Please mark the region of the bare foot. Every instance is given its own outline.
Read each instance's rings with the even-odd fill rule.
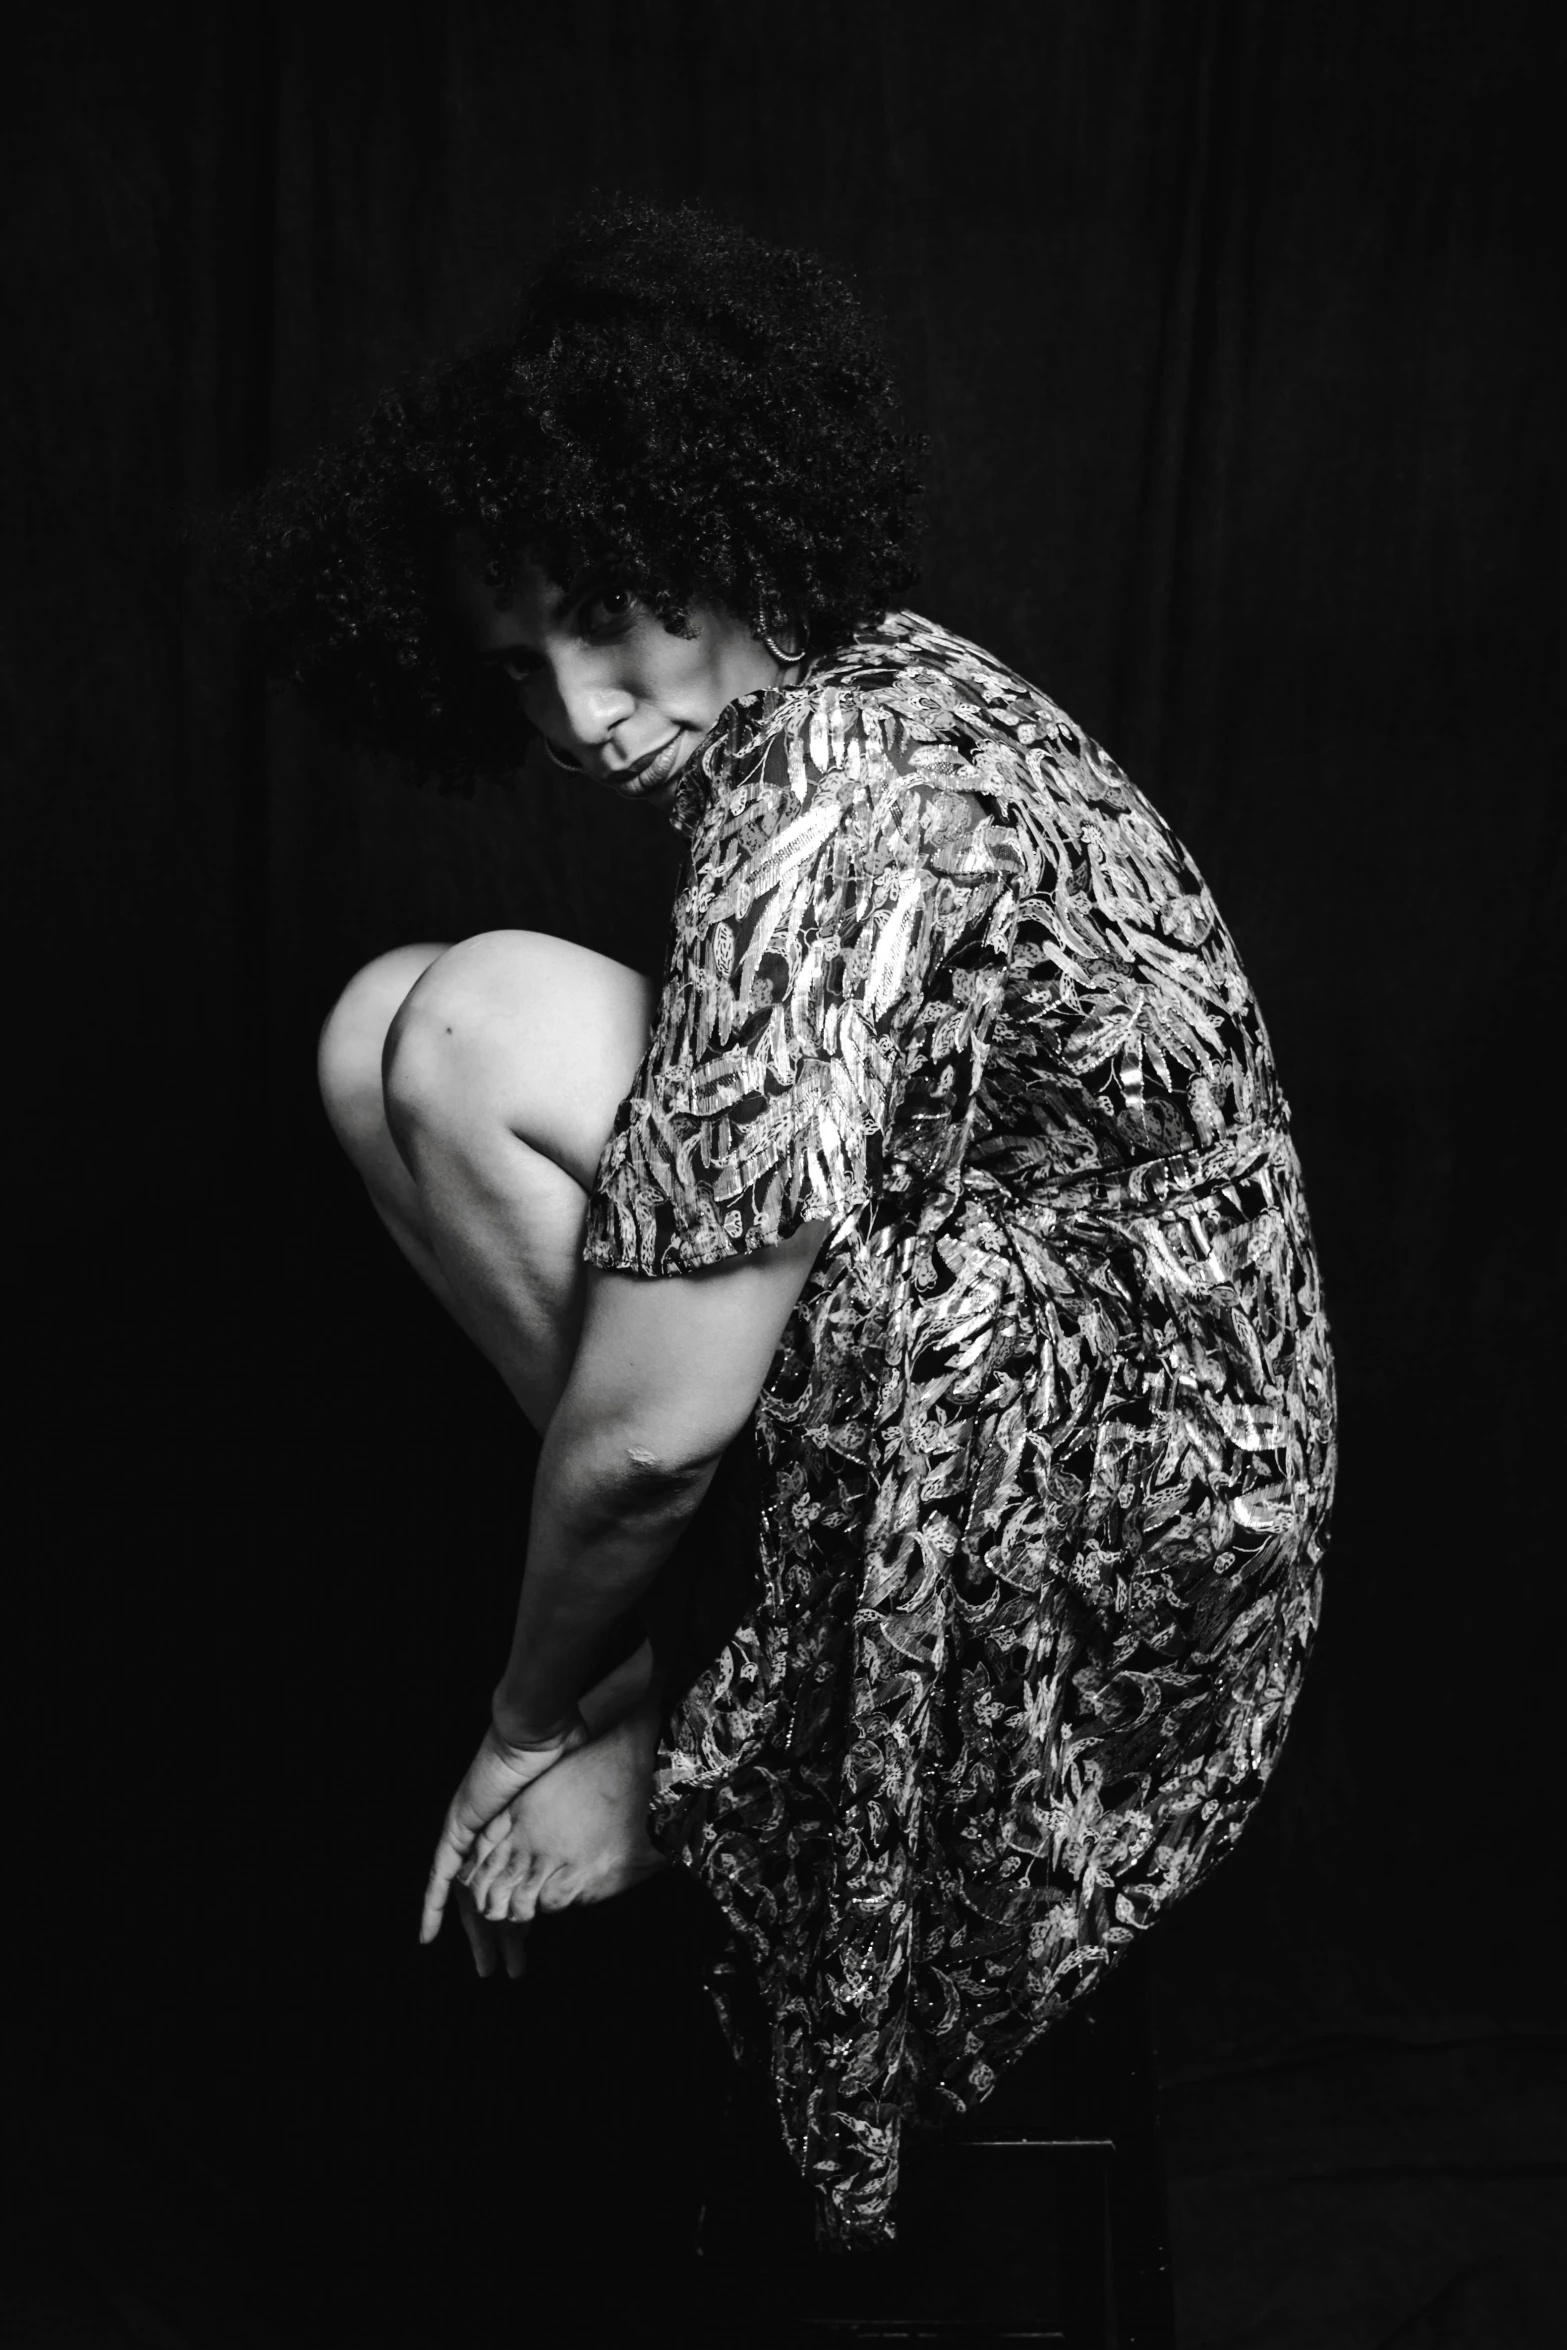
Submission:
[[[511,1809],[518,1839],[531,1849],[539,1912],[553,1912],[581,1903],[601,1902],[670,1865],[649,1839],[646,1825],[658,1736],[657,1700],[647,1695],[584,1746],[563,1758],[530,1785]]]

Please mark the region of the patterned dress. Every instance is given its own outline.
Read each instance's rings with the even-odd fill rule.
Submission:
[[[1182,846],[1121,770],[1039,691],[970,643],[903,611],[812,667],[801,684],[733,702],[690,764],[672,816],[690,844],[648,1051],[601,1160],[588,1220],[587,1261],[660,1277],[764,1248],[815,1217],[832,1227],[775,1355],[754,1419],[762,1492],[756,1600],[665,1725],[652,1828],[712,1889],[745,1961],[718,2002],[733,2043],[766,2061],[788,2144],[815,2192],[821,2240],[841,2246],[889,2240],[901,2129],[958,2115],[1234,1844],[1276,1760],[1313,1641],[1336,1462],[1333,1361],[1288,1113],[1256,1002],[1213,901]]]

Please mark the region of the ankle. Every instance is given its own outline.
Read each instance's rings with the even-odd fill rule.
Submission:
[[[633,1713],[646,1702],[654,1683],[655,1665],[649,1642],[644,1641],[638,1649],[614,1668],[578,1699],[579,1707],[591,1733],[596,1736]]]

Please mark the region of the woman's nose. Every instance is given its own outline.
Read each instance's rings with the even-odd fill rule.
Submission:
[[[601,747],[610,739],[613,729],[631,716],[636,704],[633,696],[612,680],[571,664],[564,664],[556,671],[556,697],[568,730],[574,742],[586,750]]]

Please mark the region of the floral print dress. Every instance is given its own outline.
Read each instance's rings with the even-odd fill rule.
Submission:
[[[1336,1464],[1333,1362],[1290,1122],[1257,1005],[1213,900],[1179,842],[1118,767],[1041,692],[972,644],[902,611],[811,668],[801,684],[733,702],[689,765],[672,815],[690,845],[647,1053],[605,1149],[589,1210],[587,1261],[657,1278],[767,1247],[814,1217],[832,1226],[772,1362],[754,1421],[762,1490],[756,1599],[666,1723],[651,1823],[660,1844],[700,1872],[730,1923],[740,1964],[714,1986],[733,2043],[767,2063],[787,2142],[815,2192],[819,2235],[840,2246],[889,2240],[901,2127],[958,2115],[1234,1844],[1276,1761],[1313,1639]]]

